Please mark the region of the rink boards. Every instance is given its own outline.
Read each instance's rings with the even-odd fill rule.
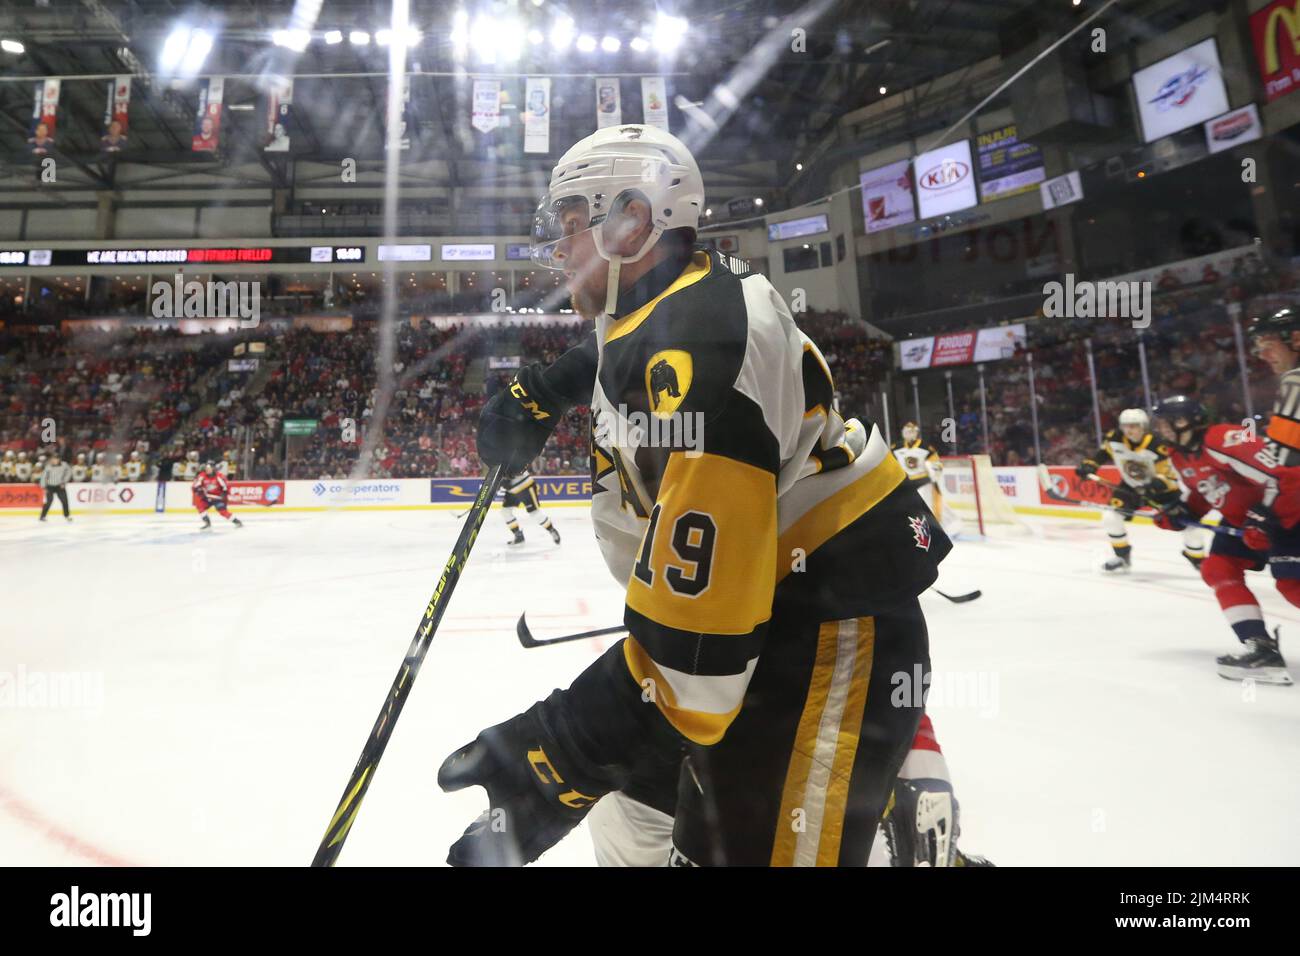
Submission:
[[[231,510],[265,507],[287,512],[346,511],[463,510],[474,500],[482,480],[478,478],[414,478],[410,479],[231,481]],[[74,483],[67,485],[72,513],[136,514],[193,513],[189,482],[168,482],[164,493],[156,482],[124,482],[116,483]],[[993,468],[1000,489],[1019,514],[1097,519],[1100,511],[1048,499],[1040,488],[1036,468],[1025,466]],[[588,475],[536,477],[539,498],[552,506],[581,505],[590,500],[591,484]],[[0,517],[38,515],[44,494],[35,484],[0,484]],[[1053,474],[1069,478],[1073,492],[1101,501],[1100,496],[1088,494],[1090,482],[1078,487],[1071,467],[1052,467]]]

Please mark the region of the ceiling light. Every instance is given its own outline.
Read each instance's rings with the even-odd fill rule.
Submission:
[[[371,40],[370,33],[360,30],[351,30],[348,37],[350,45],[359,46],[365,46],[369,44]]]
[[[609,53],[613,53],[618,52],[621,47],[621,43],[618,38],[611,36],[606,36],[602,38],[600,45],[602,50]]]
[[[0,40],[0,48],[5,52],[17,55],[25,52],[25,46],[19,41],[5,38],[7,39]]]
[[[651,44],[645,39],[643,37],[637,36],[630,41],[629,45],[634,52],[642,53],[648,50]]]
[[[591,52],[595,50],[597,43],[595,39],[591,36],[586,34],[582,34],[577,38],[576,45],[579,51],[584,52]]]
[[[549,38],[551,45],[558,50],[565,50],[572,43],[574,34],[574,21],[566,15],[557,18],[551,28]]]
[[[683,18],[675,17],[659,12],[653,29],[652,38],[655,49],[663,53],[671,53],[680,45],[689,27],[688,22]]]
[[[302,29],[283,29],[272,31],[272,42],[277,46],[284,47],[299,52],[305,50],[310,41],[310,33]]]
[[[336,45],[342,42],[343,38],[342,32],[338,30],[332,30],[326,32],[324,35],[325,42],[329,45]]]
[[[187,75],[196,75],[202,67],[213,45],[213,38],[206,30],[196,29],[190,33],[187,47],[181,61],[180,68],[181,73]]]

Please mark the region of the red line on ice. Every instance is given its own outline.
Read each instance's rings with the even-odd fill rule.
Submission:
[[[100,849],[78,837],[42,815],[39,811],[22,800],[7,788],[0,786],[0,806],[15,818],[37,833],[68,851],[103,866],[134,866],[135,864]]]

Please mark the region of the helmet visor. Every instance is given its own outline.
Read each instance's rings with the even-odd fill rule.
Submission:
[[[591,221],[590,207],[586,198],[579,195],[552,196],[549,192],[536,209],[530,240],[530,256],[533,262],[548,269],[562,270],[570,252],[570,246],[575,238],[598,224]]]

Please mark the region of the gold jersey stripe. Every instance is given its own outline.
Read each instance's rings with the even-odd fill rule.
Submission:
[[[626,316],[612,323],[604,340],[604,345],[632,333],[647,319],[661,300],[701,280],[711,273],[712,260],[706,252],[696,252],[685,270],[665,290],[643,305]]]
[[[823,820],[817,866],[838,866],[845,817],[847,812],[850,782],[859,743],[859,734],[868,697],[870,677],[874,657],[875,623],[874,616],[856,620],[857,645],[848,697],[844,708]]]
[[[663,716],[678,733],[695,743],[708,746],[719,742],[742,707],[743,701],[727,713],[712,713],[696,711],[680,707],[670,684],[649,655],[635,637],[630,636],[624,640],[624,659],[629,672],[644,694],[652,690],[652,700]],[[647,678],[654,683],[647,686]]]
[[[784,579],[792,570],[794,562],[786,560],[798,547],[804,555],[809,555],[832,537],[873,508],[906,479],[906,474],[894,456],[888,455],[866,475],[818,503],[779,536],[777,551],[784,559],[778,567],[778,579]]]
[[[817,866],[837,866],[842,837],[851,775],[858,747],[862,716],[865,710],[874,649],[874,618],[824,622],[819,626],[817,650],[805,705],[800,717],[783,788],[781,807],[770,862],[772,866],[792,866],[814,861]],[[801,817],[803,827],[793,825]]]

